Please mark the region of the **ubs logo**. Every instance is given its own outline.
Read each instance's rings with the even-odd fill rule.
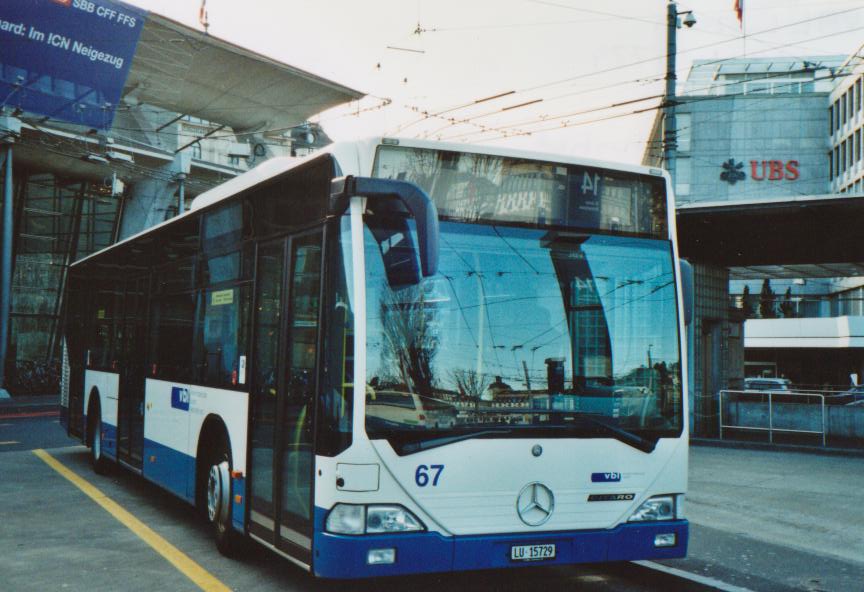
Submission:
[[[742,171],[744,164],[743,162],[736,163],[735,159],[731,158],[722,164],[723,171],[720,175],[720,179],[727,182],[731,185],[737,184],[737,182],[746,178],[746,174]]]
[[[797,181],[800,176],[800,163],[796,160],[783,161],[774,159],[775,160],[753,160],[749,162],[750,179],[754,181]],[[722,163],[723,170],[720,174],[720,179],[733,185],[748,178],[744,170],[745,162],[736,162],[733,157]]]

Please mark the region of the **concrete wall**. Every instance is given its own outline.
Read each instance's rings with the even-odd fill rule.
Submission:
[[[724,268],[702,264],[694,264],[695,299],[694,332],[693,390],[690,403],[692,415],[691,429],[694,434],[702,436],[715,436],[717,427],[717,394],[720,389],[739,388],[743,381],[744,354],[743,349],[743,335],[741,319],[731,318],[728,297],[728,271]]]
[[[829,193],[828,158],[829,136],[826,93],[809,94],[751,95],[731,97],[713,97],[709,100],[687,99],[676,109],[686,122],[689,117],[690,135],[683,144],[688,150],[678,150],[678,182],[688,181],[689,188],[679,187],[677,198],[679,203],[706,201],[748,200],[795,195]],[[763,176],[762,162],[773,160],[783,163],[783,180],[768,180],[770,169],[765,171],[766,180],[756,180],[752,163],[756,163],[756,177]],[[739,170],[746,176],[732,184],[720,178],[724,165],[730,158],[743,165]],[[798,170],[797,176],[787,166]]]
[[[773,403],[773,428],[780,429],[804,430],[822,432],[822,407],[815,398],[813,403]],[[864,406],[825,405],[825,426],[827,438],[857,439],[864,442]],[[769,424],[769,406],[767,402],[733,401],[724,402],[723,424],[750,427],[767,428]],[[724,437],[728,437],[728,432],[724,432]]]

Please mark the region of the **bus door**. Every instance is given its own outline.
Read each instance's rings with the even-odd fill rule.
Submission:
[[[84,377],[86,366],[86,345],[87,341],[85,319],[89,312],[88,303],[92,301],[86,283],[75,274],[70,272],[68,299],[68,323],[65,329],[66,360],[69,364],[68,387],[68,434],[83,439],[85,435],[83,428]]]
[[[136,469],[142,468],[144,404],[145,374],[146,310],[147,276],[125,281],[124,313],[122,328],[122,366],[120,370],[120,379],[118,431],[118,458]]]
[[[312,418],[316,377],[322,234],[316,232],[260,245],[257,252],[256,283],[257,299],[253,349],[255,364],[253,368],[250,471],[250,533],[306,563],[311,565],[312,499],[314,462]]]

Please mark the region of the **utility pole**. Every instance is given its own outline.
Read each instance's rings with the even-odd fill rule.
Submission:
[[[676,106],[676,74],[677,30],[682,24],[689,28],[697,23],[692,11],[678,12],[677,5],[673,0],[669,0],[667,7],[667,38],[666,83],[664,103],[663,150],[664,166],[669,171],[673,192],[676,184],[677,128],[675,112]],[[688,365],[687,370],[688,380],[687,388],[690,399],[690,421],[695,430],[701,429],[701,421],[695,422],[698,416],[694,414],[695,408],[695,322],[691,322],[686,328],[687,336],[686,341]],[[649,345],[649,375],[653,378],[653,372],[651,372],[650,349]],[[684,16],[683,21],[679,22],[679,14]]]
[[[670,175],[674,189],[676,177],[677,126],[675,113],[676,101],[676,65],[677,43],[677,29],[683,25],[689,28],[696,24],[696,20],[691,11],[678,12],[678,6],[673,0],[669,0],[667,7],[667,52],[665,82],[664,115],[663,151],[664,165]],[[679,22],[679,15],[684,15],[683,22]]]
[[[664,150],[664,166],[668,171],[672,180],[673,188],[676,178],[676,121],[675,112],[676,78],[677,29],[678,25],[677,10],[677,4],[670,0],[667,6],[667,49],[665,82],[663,142]]]

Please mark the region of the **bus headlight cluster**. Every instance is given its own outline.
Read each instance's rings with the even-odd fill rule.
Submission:
[[[337,534],[374,534],[408,532],[413,532],[426,530],[418,518],[405,508],[399,505],[368,505],[336,504],[329,513],[326,522],[326,531]]]
[[[653,521],[672,520],[676,518],[676,497],[672,495],[661,495],[652,497],[645,501],[631,516],[628,521],[632,522]]]

